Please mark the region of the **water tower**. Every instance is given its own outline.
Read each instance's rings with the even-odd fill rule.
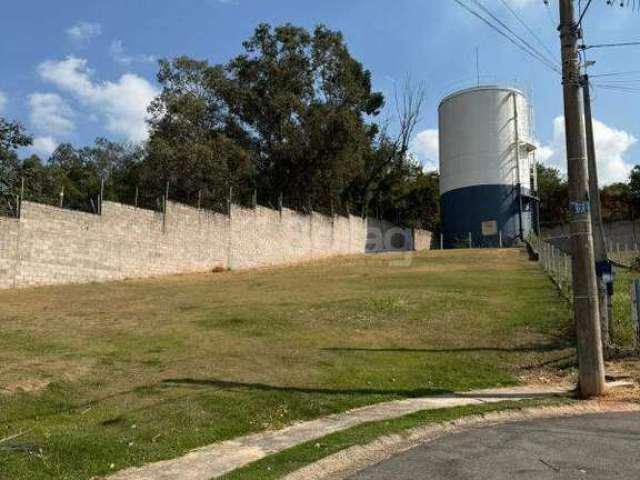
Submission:
[[[515,245],[538,229],[538,210],[536,168],[532,113],[528,98],[518,89],[495,86],[479,86],[454,93],[443,99],[439,108],[441,221],[445,248],[468,246],[470,242],[476,247],[498,247],[501,241],[504,246]]]

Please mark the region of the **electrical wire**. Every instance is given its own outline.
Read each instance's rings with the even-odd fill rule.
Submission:
[[[548,0],[543,0],[546,7],[545,9],[548,17],[554,30],[557,30],[559,24],[559,20],[557,20],[554,13],[551,8],[551,6]]]
[[[640,83],[640,78],[633,78],[622,80],[611,80],[599,78],[597,79],[607,81],[608,84],[613,85],[631,85],[635,84]]]
[[[626,6],[625,4],[625,0],[618,0],[619,2],[619,7],[622,8],[628,7],[631,5],[633,11],[638,11],[640,8],[640,4],[636,4],[636,0],[626,0]],[[608,6],[615,7],[618,2],[614,0],[606,0],[606,3]]]
[[[510,6],[507,0],[501,0],[502,3],[511,13],[525,29],[529,32],[551,57],[555,59],[556,55],[540,37],[536,33],[522,18],[514,8]]]
[[[594,86],[600,89],[607,90],[612,92],[623,93],[640,93],[640,88],[626,87],[618,86],[614,86],[605,84],[593,83],[593,87]]]
[[[555,55],[553,53],[550,58],[538,50],[514,31],[492,12],[491,10],[478,0],[471,0],[475,5],[488,15],[503,28],[512,35],[518,40],[526,47],[533,52],[538,56],[545,59],[546,61],[559,67],[559,62],[555,59]]]
[[[610,72],[606,73],[591,75],[592,78],[607,77],[625,76],[628,75],[636,75],[640,74],[640,70],[632,70],[630,71]]]
[[[585,50],[597,48],[606,48],[617,47],[636,46],[640,46],[640,41],[635,41],[633,42],[625,42],[605,44],[587,45],[582,46],[581,49]]]
[[[582,23],[582,22],[592,3],[592,0],[588,0],[588,2],[584,9],[582,12],[578,21],[578,25],[579,27]]]
[[[495,31],[517,47],[543,64],[547,68],[556,73],[561,74],[561,71],[551,62],[543,56],[540,56],[526,47],[519,43],[489,20],[460,0],[454,0],[458,5],[470,14],[476,17],[486,24]]]

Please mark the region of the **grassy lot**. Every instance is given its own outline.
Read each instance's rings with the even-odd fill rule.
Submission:
[[[614,325],[613,340],[616,344],[626,348],[634,348],[634,340],[633,325],[631,315],[631,295],[630,290],[633,280],[640,277],[640,273],[631,271],[632,270],[621,268],[616,268],[616,272],[613,301],[613,311]]]
[[[377,402],[436,393],[513,384],[521,375],[570,355],[563,337],[572,316],[543,271],[518,250],[432,252],[415,256],[408,263],[395,256],[352,257],[310,265],[255,272],[229,272],[148,280],[0,292],[0,480],[79,479],[181,454],[197,446]]]

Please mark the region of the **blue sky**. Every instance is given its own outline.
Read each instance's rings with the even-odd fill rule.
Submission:
[[[78,145],[90,144],[97,135],[120,140],[143,141],[146,135],[144,120],[146,103],[157,93],[156,59],[184,54],[221,63],[240,52],[241,44],[261,21],[276,24],[289,22],[311,28],[320,22],[343,32],[353,54],[372,71],[375,87],[392,99],[393,87],[407,77],[425,83],[427,100],[413,148],[428,169],[437,165],[437,108],[440,98],[453,90],[474,84],[476,76],[475,51],[479,48],[482,83],[514,83],[531,92],[536,112],[536,130],[540,145],[540,158],[549,164],[563,166],[561,87],[559,76],[512,45],[451,0],[97,0],[24,0],[4,5],[0,43],[0,115],[22,121],[37,139],[32,150],[45,155],[59,142],[68,141]],[[640,92],[624,93],[596,88],[594,109],[601,175],[606,183],[624,179],[633,164],[640,162]],[[595,0],[585,21],[586,43],[640,40],[640,13],[606,6],[604,0]],[[545,7],[543,0],[504,0],[516,10],[554,55],[558,50],[556,0]],[[591,74],[640,70],[640,47],[592,50],[589,58],[598,61]],[[515,19],[500,0],[479,0],[507,24],[539,48],[543,48]],[[634,87],[640,87],[640,72],[634,75],[603,78],[599,81]]]

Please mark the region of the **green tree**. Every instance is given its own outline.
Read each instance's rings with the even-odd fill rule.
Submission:
[[[367,123],[369,117],[377,115],[383,104],[382,94],[372,91],[370,73],[351,56],[340,33],[319,26],[312,34],[303,29],[289,25],[273,28],[261,24],[250,39],[244,43],[244,52],[225,65],[213,65],[184,57],[162,62],[158,79],[164,90],[151,107],[152,134],[143,178],[156,190],[169,179],[175,198],[188,199],[205,187],[214,195],[226,195],[227,186],[233,186],[237,197],[247,199],[256,188],[262,202],[274,205],[282,193],[287,204],[300,208],[309,206],[326,211],[347,201],[370,153],[377,128]]]
[[[632,193],[640,195],[640,165],[635,165],[632,170],[630,174],[629,181],[629,186]]]
[[[569,218],[568,201],[568,187],[567,182],[558,169],[552,167],[548,167],[538,164],[537,167],[538,189],[538,193],[540,200],[540,222],[542,228],[550,228],[568,222]]]
[[[629,184],[619,182],[604,187],[601,191],[601,198],[603,218],[606,222],[610,222],[624,220],[628,220],[633,218],[633,200],[632,191]]]
[[[147,195],[160,195],[164,192],[166,182],[170,182],[171,198],[192,203],[200,191],[210,207],[214,206],[227,197],[229,187],[233,187],[236,193],[252,190],[254,177],[251,161],[251,144],[246,133],[234,121],[224,95],[230,88],[222,66],[209,66],[207,62],[193,60],[186,57],[180,57],[171,61],[161,60],[158,81],[163,87],[161,95],[151,104],[151,134],[148,146],[148,155],[140,169],[139,180],[141,190]]]
[[[291,204],[302,205],[310,203],[317,209],[328,210],[331,204],[339,204],[346,200],[345,193],[362,170],[376,129],[366,123],[366,118],[378,114],[384,102],[382,94],[372,91],[371,74],[350,54],[341,34],[320,26],[312,34],[291,24],[273,28],[263,24],[257,28],[253,37],[244,43],[245,53],[232,60],[227,68],[233,87],[228,98],[233,112],[252,137],[256,148],[258,187],[273,199],[282,191]]]
[[[376,193],[371,202],[370,216],[380,217],[404,226],[427,229],[439,233],[439,217],[440,213],[439,196],[439,172],[425,172],[418,162],[410,158],[408,162],[403,162],[402,168],[396,168],[376,185]]]
[[[17,212],[17,203],[20,161],[16,151],[18,148],[31,145],[32,141],[31,137],[27,135],[22,125],[18,122],[12,122],[0,117],[0,215],[4,214],[15,215]]]
[[[23,126],[18,122],[11,122],[1,117],[0,118],[0,158],[3,158],[7,153],[15,151],[17,148],[31,145],[32,139],[25,131]]]

